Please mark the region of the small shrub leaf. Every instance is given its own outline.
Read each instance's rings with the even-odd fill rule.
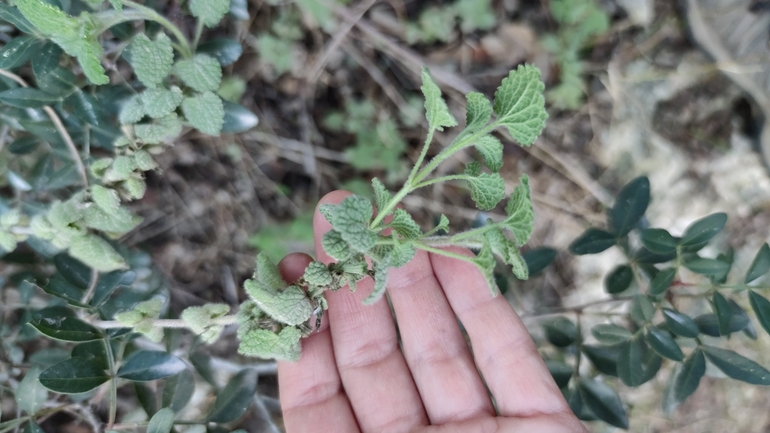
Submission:
[[[744,283],[747,284],[759,278],[770,270],[770,247],[766,242],[760,249],[753,260],[751,264],[744,280]]]
[[[570,244],[569,248],[570,252],[577,255],[594,254],[600,253],[613,246],[616,242],[614,235],[604,230],[596,228],[589,228],[574,241]]]
[[[770,386],[770,371],[769,371],[755,362],[732,351],[711,346],[704,346],[701,347],[707,359],[729,377],[748,383],[758,385]]]
[[[442,96],[440,88],[434,83],[427,68],[423,68],[421,75],[422,77],[422,84],[421,89],[425,99],[426,118],[431,129],[442,131],[444,127],[450,127],[458,125],[457,121],[450,112]]]
[[[618,428],[627,429],[629,424],[623,405],[617,393],[605,384],[592,379],[582,378],[578,384],[578,389],[582,397],[583,401],[593,413],[600,419]]]
[[[657,254],[670,254],[676,251],[678,240],[666,230],[662,229],[650,228],[651,229],[646,229],[641,232],[641,243],[650,251]]]
[[[650,197],[650,184],[646,175],[635,179],[624,186],[619,193],[615,203],[609,213],[610,221],[610,225],[617,237],[622,237],[627,235],[643,216],[649,203]]]
[[[466,132],[471,133],[475,132],[486,126],[490,120],[492,111],[492,107],[487,97],[480,93],[476,92],[471,92],[466,95]]]
[[[256,370],[247,368],[242,370],[237,374],[231,378],[227,384],[219,393],[212,409],[207,418],[208,422],[222,423],[226,423],[234,421],[240,418],[247,410],[253,401],[257,390],[258,375]]]
[[[681,350],[675,341],[668,332],[657,327],[651,327],[645,335],[646,341],[655,352],[664,357],[677,361],[683,361],[684,356]]]
[[[528,146],[532,144],[542,131],[548,116],[545,107],[545,100],[543,95],[544,85],[540,77],[540,71],[532,65],[521,65],[515,70],[510,72],[507,78],[503,79],[502,83],[495,93],[493,110],[497,117],[497,123],[506,127],[513,138],[521,145]]]
[[[627,329],[614,324],[600,324],[593,327],[591,330],[592,335],[602,344],[612,345],[625,342],[632,337],[632,333]]]
[[[634,275],[632,268],[628,265],[620,265],[611,271],[604,280],[604,286],[607,293],[614,294],[620,293],[628,289],[633,281]]]
[[[204,133],[211,135],[218,135],[221,131],[224,121],[224,108],[222,100],[215,94],[211,92],[207,92],[191,97],[185,98],[182,103],[182,110],[186,118],[192,126]]]
[[[723,229],[728,216],[724,213],[715,213],[694,222],[687,227],[680,242],[680,246],[685,247],[698,247],[703,246],[715,236]]]
[[[214,58],[205,54],[197,54],[192,58],[178,61],[175,67],[176,74],[180,77],[185,84],[199,92],[213,92],[218,89],[222,78],[222,71],[219,62]]]
[[[680,403],[684,402],[698,387],[701,378],[704,376],[706,369],[705,359],[702,351],[698,348],[693,351],[686,359],[681,370],[674,380],[674,398]]]
[[[110,378],[105,372],[94,360],[85,358],[71,358],[54,365],[41,373],[39,377],[40,383],[47,388],[52,391],[65,394],[75,394],[89,391],[110,380]]]
[[[141,350],[134,353],[128,357],[118,371],[117,376],[129,380],[142,382],[166,378],[178,374],[186,369],[185,363],[179,358],[166,352],[147,350]]]
[[[145,34],[141,33],[135,37],[130,46],[130,50],[131,58],[130,62],[138,79],[149,88],[157,88],[169,74],[172,67],[174,54],[171,39],[162,32],[156,36],[154,41],[149,39]]]

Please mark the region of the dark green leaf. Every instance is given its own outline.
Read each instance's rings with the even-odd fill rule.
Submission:
[[[716,259],[704,258],[695,258],[697,259],[686,261],[683,265],[691,271],[699,274],[713,276],[721,276],[729,270],[730,266],[724,262]]]
[[[676,275],[677,270],[674,268],[668,268],[661,271],[651,279],[649,287],[649,294],[656,296],[660,296],[664,294],[673,281]]]
[[[659,254],[670,254],[676,250],[678,240],[665,229],[646,229],[641,232],[641,241],[645,248],[654,253]]]
[[[614,324],[600,324],[593,327],[591,330],[592,335],[601,343],[611,345],[622,343],[628,340],[632,337],[632,333],[627,329]]]
[[[13,69],[23,64],[31,58],[40,47],[42,43],[41,40],[34,36],[19,36],[9,41],[0,51],[0,68],[5,69]]]
[[[174,412],[169,408],[163,408],[153,415],[147,426],[147,433],[168,433],[172,431],[174,424]]]
[[[734,260],[734,250],[730,247],[727,253],[720,253],[715,259],[726,264],[726,269],[721,273],[709,276],[710,281],[714,284],[724,284],[726,281]]]
[[[720,335],[725,336],[729,334],[730,323],[733,313],[731,306],[726,298],[718,292],[715,291],[712,298],[712,302],[715,314],[716,314],[719,332]]]
[[[694,222],[687,227],[682,237],[680,244],[683,247],[693,247],[703,245],[709,241],[721,231],[726,223],[727,217],[726,213],[715,213]]]
[[[217,59],[221,66],[227,66],[234,63],[241,55],[243,51],[241,44],[237,40],[226,38],[213,38],[199,45],[197,52],[207,54]]]
[[[758,319],[761,325],[765,330],[766,332],[770,333],[770,301],[753,291],[749,291],[749,298],[750,304]]]
[[[563,388],[567,386],[573,374],[574,368],[562,362],[553,360],[545,360],[545,363],[548,369],[554,380],[559,388]]]
[[[615,245],[616,240],[613,234],[597,228],[588,228],[583,234],[570,244],[569,249],[572,253],[577,255],[594,254],[599,253]]]
[[[189,370],[186,369],[179,374],[171,377],[167,379],[163,389],[162,398],[162,406],[171,408],[171,411],[178,412],[186,406],[192,396],[195,389],[195,381],[193,375]]]
[[[58,67],[63,50],[54,42],[46,42],[34,56],[32,59],[32,69],[36,79],[36,82],[40,82],[41,79],[50,72]]]
[[[117,373],[118,377],[134,381],[148,381],[160,379],[175,375],[179,373],[185,369],[185,363],[177,357],[162,351],[155,351],[143,350],[134,353],[126,360]]]
[[[49,280],[48,284],[43,287],[44,291],[52,295],[66,300],[71,305],[81,307],[87,307],[86,305],[81,303],[80,301],[83,297],[84,291],[76,287],[64,279],[62,276],[57,275]]]
[[[590,379],[582,379],[577,385],[583,401],[594,414],[600,419],[616,427],[624,429],[628,429],[628,419],[620,399],[616,392],[603,383]]]
[[[699,333],[699,328],[694,320],[678,311],[670,309],[664,309],[663,313],[666,323],[672,332],[682,337],[691,338],[697,337]]]
[[[54,263],[60,275],[71,284],[81,289],[86,289],[89,285],[92,274],[92,270],[80,261],[71,257],[65,253],[59,253],[54,258]]]
[[[685,361],[681,370],[674,380],[674,395],[676,400],[680,403],[685,401],[697,388],[701,379],[705,373],[706,368],[704,355],[700,349],[695,349]]]
[[[744,283],[747,284],[762,276],[770,270],[770,247],[766,242],[759,250],[747,272]]]
[[[556,346],[561,347],[565,347],[574,343],[578,334],[577,328],[572,321],[564,317],[558,317],[542,323],[543,324],[547,339]]]
[[[83,343],[76,345],[72,350],[71,355],[74,359],[76,357],[92,359],[99,367],[107,370],[109,366],[104,340],[98,340]],[[113,347],[113,353],[116,353],[116,341],[110,340]]]
[[[619,265],[608,274],[605,279],[604,282],[605,291],[610,294],[618,294],[628,289],[633,281],[634,275],[632,268],[627,265]]]
[[[23,433],[45,433],[45,432],[37,423],[33,421],[29,421],[25,427],[23,431]]]
[[[557,257],[557,252],[555,249],[547,247],[540,247],[531,249],[526,252],[522,253],[522,256],[527,265],[529,272],[529,276],[532,276],[540,272],[552,262]]]
[[[94,294],[91,301],[91,305],[96,306],[100,306],[120,285],[130,285],[135,278],[136,274],[132,271],[114,271],[100,276],[94,291]]]
[[[133,382],[134,392],[141,406],[149,418],[152,417],[158,410],[158,404],[155,384],[147,382]]]
[[[57,97],[57,99],[64,98],[79,89],[76,86],[76,78],[73,72],[68,69],[58,66],[57,66],[45,75],[37,79],[37,83],[39,88],[53,97]]]
[[[258,124],[258,119],[256,115],[241,105],[228,101],[223,100],[224,113],[224,122],[220,133],[240,133],[250,130]]]
[[[649,203],[650,197],[650,184],[647,177],[643,176],[635,179],[626,184],[619,193],[613,208],[609,211],[610,223],[616,236],[621,237],[625,236],[639,221],[643,216]]]
[[[41,373],[39,379],[42,385],[55,392],[67,394],[73,394],[87,392],[108,381],[111,378],[92,359],[82,358],[70,358],[70,359],[60,362],[49,368]]]
[[[617,365],[617,369],[618,377],[628,386],[635,387],[641,385],[644,381],[646,374],[644,363],[644,358],[649,349],[641,338],[637,337],[630,340],[620,345],[620,350]]]
[[[232,17],[239,20],[248,20],[250,17],[248,10],[248,0],[231,0],[229,12]]]
[[[97,340],[103,337],[101,331],[93,326],[74,317],[41,317],[38,312],[37,318],[30,323],[36,329],[45,335],[51,338],[63,341],[68,341],[81,342]]]
[[[630,309],[630,314],[633,320],[640,324],[650,321],[654,317],[655,311],[655,307],[647,296],[640,294],[635,294],[633,298]]]
[[[694,319],[701,333],[715,337],[721,336],[720,332],[718,319],[716,314],[703,314]],[[730,318],[727,330],[727,334],[740,331],[748,325],[748,321],[745,315],[733,314]]]
[[[8,146],[8,150],[12,153],[18,155],[24,155],[28,154],[32,152],[37,148],[41,141],[36,137],[26,135],[28,136],[23,136],[15,140]]]
[[[39,33],[35,27],[22,15],[18,8],[2,3],[0,3],[0,19],[11,24],[21,31],[28,34],[37,34]]]
[[[59,97],[51,95],[38,89],[26,87],[21,87],[19,88],[11,89],[0,92],[0,101],[11,106],[22,108],[41,108],[45,106],[54,104],[60,100]]]
[[[656,327],[651,327],[645,336],[647,342],[653,350],[660,355],[675,361],[682,361],[684,356],[681,350],[675,341],[668,332]]]
[[[710,346],[702,346],[702,349],[707,359],[729,377],[748,383],[758,385],[770,385],[770,372],[755,362],[732,351]]]
[[[78,89],[64,100],[64,104],[68,108],[83,122],[91,125],[98,126],[99,122],[98,112],[102,109],[94,97]]]
[[[617,376],[617,363],[620,351],[619,346],[596,346],[583,344],[580,348],[592,363],[601,373],[612,376]]]
[[[634,253],[633,260],[640,263],[649,264],[665,263],[675,259],[676,257],[676,252],[672,252],[668,254],[660,254],[654,253],[645,248],[641,248]]]
[[[196,351],[190,356],[190,360],[193,366],[198,373],[203,379],[214,387],[218,387],[217,382],[214,376],[213,372],[211,368],[211,360],[209,355],[205,353],[200,351]]]
[[[244,369],[234,376],[222,390],[218,395],[213,408],[207,418],[209,422],[224,423],[234,421],[241,417],[252,403],[256,390],[258,375],[255,369]]]

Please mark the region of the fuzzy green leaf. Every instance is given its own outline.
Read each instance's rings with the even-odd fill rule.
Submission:
[[[466,95],[466,126],[465,133],[471,133],[475,132],[486,126],[490,120],[492,111],[492,107],[487,97],[480,93],[476,92],[471,92]]]
[[[497,116],[497,122],[501,125],[507,127],[512,137],[522,145],[527,146],[531,145],[540,134],[544,127],[548,116],[545,107],[545,100],[543,96],[544,85],[540,78],[540,71],[532,65],[521,65],[515,71],[511,71],[508,77],[504,79],[495,94],[494,105],[494,112]]]
[[[320,262],[311,262],[306,268],[303,277],[309,286],[326,287],[332,283],[333,277],[326,265]]]
[[[150,89],[145,90],[141,95],[141,101],[144,108],[144,112],[152,118],[161,118],[166,116],[173,112],[181,103],[184,98],[182,91],[178,87],[174,86],[169,90],[164,88]]]
[[[159,144],[172,139],[178,137],[182,129],[182,122],[174,112],[160,119],[153,123],[143,124],[138,124],[134,126],[134,132],[136,136],[146,144]]]
[[[366,198],[354,195],[347,197],[338,205],[334,209],[334,213],[332,218],[334,229],[340,233],[343,240],[349,244],[353,249],[359,252],[366,252],[374,245],[377,239],[377,235],[369,228],[369,222],[371,218],[373,210],[371,202]]]
[[[299,359],[301,351],[301,347],[300,343],[301,333],[296,327],[285,327],[279,333],[275,333],[269,330],[257,329],[251,330],[240,336],[241,342],[238,349],[238,353],[249,356],[267,359],[272,359],[287,360],[295,362]]]
[[[416,253],[414,246],[410,243],[402,243],[394,246],[385,261],[386,261],[389,267],[399,268],[403,266],[407,263],[413,258]]]
[[[255,280],[248,280],[244,283],[244,287],[247,293],[260,309],[266,313],[275,320],[291,326],[302,324],[310,318],[313,310],[312,304],[303,290],[296,286],[290,286],[282,291],[278,291]]]
[[[370,305],[381,299],[387,288],[387,281],[389,265],[387,264],[381,264],[377,263],[374,268],[375,273],[374,276],[374,287],[372,293],[364,299],[363,304]]]
[[[504,227],[513,233],[518,246],[524,245],[530,238],[534,225],[534,212],[530,196],[529,176],[522,175],[520,179],[520,184],[515,187],[514,191],[506,205],[506,214],[508,215],[504,221]]]
[[[485,241],[479,253],[472,261],[479,269],[487,281],[488,286],[493,296],[497,296],[498,290],[494,276],[495,259],[489,242]]]
[[[322,247],[327,254],[338,261],[343,261],[353,256],[354,252],[348,243],[343,238],[340,232],[335,230],[331,230],[323,235],[322,242]]]
[[[375,202],[378,212],[384,209],[392,198],[390,193],[387,189],[378,178],[372,178],[372,187],[374,191],[375,197]]]
[[[422,233],[420,227],[413,219],[410,214],[403,209],[400,208],[395,210],[392,221],[389,225],[393,230],[405,239],[418,239]]]
[[[284,280],[275,264],[270,259],[268,255],[264,253],[260,253],[257,257],[255,274],[258,281],[263,285],[268,288],[279,291],[288,287],[288,283]]]
[[[444,127],[452,127],[457,125],[457,122],[450,112],[442,96],[440,88],[435,84],[431,77],[427,68],[423,68],[421,76],[423,85],[420,87],[425,98],[425,102],[426,118],[431,129],[442,131]]]
[[[100,237],[92,234],[82,235],[84,236],[73,237],[69,251],[71,256],[81,261],[92,268],[100,272],[109,272],[120,269],[126,269],[127,266],[122,256],[120,256],[110,244]]]
[[[208,27],[212,27],[216,26],[230,9],[230,0],[190,0],[189,6],[191,14],[200,20]]]
[[[497,173],[488,173],[480,172],[480,165],[475,162],[468,165],[464,174],[468,175],[467,181],[471,192],[471,197],[474,201],[479,209],[484,210],[491,210],[505,197],[505,183],[501,176]]]
[[[212,92],[218,90],[222,77],[222,71],[219,62],[214,58],[205,54],[196,54],[193,58],[181,60],[175,64],[175,69],[176,73],[182,80],[185,84],[199,92]]]
[[[121,124],[131,124],[140,121],[146,114],[141,95],[137,94],[129,98],[123,105],[119,114],[119,120]]]
[[[498,139],[491,135],[486,135],[478,139],[474,144],[474,146],[484,159],[486,166],[491,170],[495,172],[499,171],[503,164],[503,145]]]
[[[217,95],[212,92],[207,92],[196,96],[187,98],[182,102],[182,110],[186,118],[192,126],[204,133],[211,135],[218,135],[221,131],[224,121],[224,109],[222,101]]]
[[[70,16],[60,9],[41,0],[16,0],[16,5],[24,16],[39,30],[60,46],[70,56],[76,57],[85,74],[92,83],[98,85],[107,84],[109,80],[100,62],[104,50],[97,40],[97,27],[92,17],[86,13],[77,18]]]
[[[153,42],[145,34],[141,33],[135,37],[130,46],[131,60],[131,64],[138,79],[149,88],[156,88],[169,75],[173,62],[173,49],[171,39],[163,33],[159,33]]]

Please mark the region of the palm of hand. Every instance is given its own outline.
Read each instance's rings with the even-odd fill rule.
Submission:
[[[280,395],[285,424],[288,432],[511,432],[566,433],[586,431],[584,426],[575,418],[555,384],[522,323],[503,297],[490,298],[485,280],[476,268],[458,260],[419,251],[413,260],[402,268],[390,270],[388,291],[399,326],[397,331],[388,303],[384,298],[370,307],[361,304],[372,288],[371,280],[361,281],[355,293],[344,290],[327,293],[329,309],[320,331],[303,340],[303,355],[297,363],[279,362]],[[278,267],[289,282],[300,277],[311,258],[302,254],[291,254]],[[333,260],[320,249],[320,237],[332,227],[316,212],[314,223],[317,258],[325,263]],[[335,192],[326,196],[321,203],[339,203],[347,193]],[[457,319],[462,323],[470,337],[473,353],[465,343]],[[455,253],[472,254],[466,250],[456,248]]]

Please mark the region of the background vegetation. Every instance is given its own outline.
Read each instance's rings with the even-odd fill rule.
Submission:
[[[22,16],[33,0],[0,4],[0,226],[0,318],[0,431],[102,431],[108,425],[119,431],[167,431],[176,417],[176,431],[281,431],[274,361],[237,357],[236,330],[229,326],[213,346],[186,330],[143,327],[145,318],[176,319],[186,307],[212,302],[234,307],[245,298],[241,283],[251,276],[258,250],[277,260],[289,251],[312,251],[311,212],[321,195],[339,187],[373,198],[368,181],[375,175],[395,190],[408,174],[427,130],[419,87],[421,66],[428,65],[456,119],[464,119],[464,94],[476,90],[490,97],[508,71],[525,62],[537,65],[544,77],[549,118],[545,132],[531,148],[505,145],[502,176],[510,193],[522,174],[529,174],[536,214],[535,229],[524,255],[532,278],[522,282],[501,266],[496,282],[524,319],[573,407],[597,431],[763,431],[770,426],[767,397],[765,368],[769,366],[768,239],[770,180],[761,149],[767,82],[755,68],[768,60],[758,55],[721,59],[697,34],[704,25],[737,55],[766,44],[767,14],[758,2],[553,0],[549,1],[230,1],[220,10],[205,9],[203,1],[146,1],[146,11],[122,1],[126,14],[113,13],[122,2],[55,0],[47,2],[75,18],[48,17],[51,28]],[[440,184],[409,197],[404,203],[423,228],[433,227],[444,213],[457,229],[477,227],[503,211],[479,212],[462,185]],[[85,183],[94,187],[76,202],[93,210],[60,223],[49,217],[52,204],[75,197]],[[134,332],[90,326],[130,310],[139,313]],[[728,38],[731,25],[714,17],[760,24],[756,39]],[[174,52],[162,74],[157,61],[144,70],[133,51]],[[78,229],[65,239],[41,236],[31,224],[38,214],[58,229]],[[752,92],[723,65],[727,62],[761,84]],[[453,157],[441,170],[456,174],[474,155]],[[112,264],[98,275],[80,262]],[[88,247],[73,250],[73,239],[92,239]],[[438,132],[437,143],[447,145],[454,135]],[[161,28],[170,40],[158,49]],[[77,31],[91,32],[83,43]],[[81,11],[100,18],[83,20]]]

